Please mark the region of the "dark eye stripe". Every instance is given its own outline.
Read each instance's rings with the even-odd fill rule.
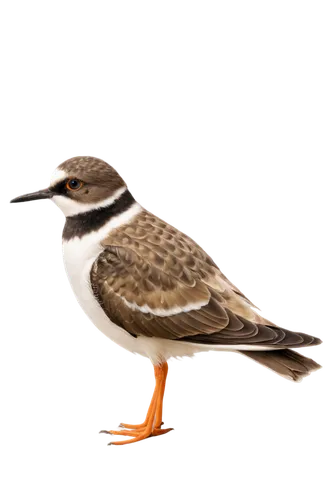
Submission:
[[[71,192],[66,186],[67,186],[67,183],[72,179],[67,178],[67,179],[61,181],[50,188],[51,191],[57,195],[65,195]],[[82,185],[83,185],[82,181],[78,181],[80,180],[77,181],[82,183]],[[74,192],[75,190],[76,189],[71,190]]]
[[[66,184],[67,184],[67,180],[64,180],[60,182],[51,187],[50,190],[54,193],[59,195],[63,195],[67,193]]]

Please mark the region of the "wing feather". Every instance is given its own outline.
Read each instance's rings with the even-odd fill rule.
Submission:
[[[91,272],[91,287],[108,317],[131,334],[215,345],[269,345],[273,348],[283,346],[298,346],[314,342],[313,337],[282,330],[263,318],[253,309],[253,305],[220,271],[212,260],[194,241],[148,212],[143,211],[136,217],[135,222],[123,226],[113,231],[103,243],[104,249],[93,265]]]

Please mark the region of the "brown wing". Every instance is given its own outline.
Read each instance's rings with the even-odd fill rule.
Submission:
[[[312,337],[306,339],[298,334],[281,330],[262,318],[252,309],[251,304],[222,274],[212,260],[194,241],[148,212],[142,211],[132,223],[118,228],[103,243],[105,249],[94,263],[91,273],[91,284],[94,292],[105,312],[111,320],[132,334],[209,344],[230,345],[248,344],[259,345],[299,345],[311,342]]]

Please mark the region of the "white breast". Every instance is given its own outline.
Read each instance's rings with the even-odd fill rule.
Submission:
[[[91,268],[96,259],[103,249],[100,243],[113,229],[124,223],[141,211],[141,206],[135,203],[126,213],[113,218],[110,222],[104,225],[100,230],[92,232],[80,238],[76,237],[63,243],[63,254],[66,271],[73,290],[79,303],[84,311],[99,330],[116,343],[128,350],[145,355],[137,346],[136,338],[131,335],[110,321],[96,299],[92,291],[90,281],[90,274]]]

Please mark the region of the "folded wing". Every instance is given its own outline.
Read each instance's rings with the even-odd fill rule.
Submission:
[[[136,218],[135,223],[117,229],[103,243],[104,249],[95,262],[91,271],[91,286],[103,309],[110,319],[133,335],[140,335],[212,345],[233,345],[270,346],[274,348],[302,346],[317,342],[313,337],[280,329],[260,316],[253,308],[252,304],[219,270],[212,260],[194,241],[151,214],[144,211]]]

